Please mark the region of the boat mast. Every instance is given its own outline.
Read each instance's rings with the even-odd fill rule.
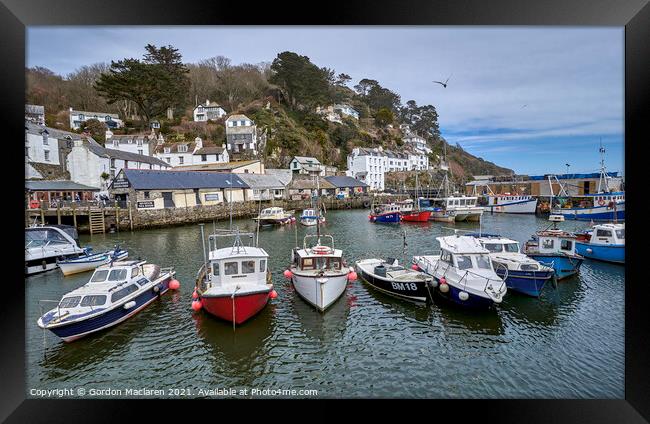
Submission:
[[[317,244],[320,244],[320,190],[319,179],[319,175],[316,175],[317,188],[316,195],[316,213],[317,235]]]
[[[604,183],[605,192],[609,194],[610,190],[608,186],[606,170],[605,163],[604,159],[605,149],[602,144],[602,140],[601,139],[600,144],[599,152],[601,157],[600,166],[600,174],[598,188],[598,192],[600,193],[604,192],[602,190],[603,181]]]

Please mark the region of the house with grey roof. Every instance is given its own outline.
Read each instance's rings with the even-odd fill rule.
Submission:
[[[323,178],[331,184],[331,185],[335,187],[335,195],[341,195],[344,197],[349,197],[362,195],[368,193],[369,186],[365,183],[354,178],[347,176],[328,176]]]
[[[289,168],[293,173],[311,175],[316,175],[325,176],[325,167],[316,158],[312,157],[294,156],[289,164]]]
[[[227,149],[233,153],[249,153],[256,157],[259,151],[258,140],[258,131],[255,122],[243,114],[232,114],[226,120],[226,129]]]
[[[109,148],[138,154],[151,156],[153,152],[153,149],[162,137],[161,133],[158,137],[153,130],[148,134],[138,134],[116,135],[109,129],[105,133],[105,146]]]
[[[227,163],[231,160],[225,144],[217,145],[214,143],[205,143],[200,137],[196,137],[193,142],[185,141],[179,141],[173,142],[165,141],[160,134],[157,141],[153,147],[152,154],[159,159],[167,163],[173,167],[197,165],[220,164]]]
[[[264,200],[281,199],[285,197],[286,189],[286,185],[275,176],[267,174],[240,174],[238,175],[250,188],[247,198],[250,200]]]
[[[84,122],[91,119],[95,119],[106,124],[109,129],[114,128],[119,128],[124,126],[124,123],[117,114],[104,112],[94,112],[75,110],[70,106],[69,111],[70,128],[74,130],[78,130]]]
[[[69,178],[65,165],[65,156],[71,147],[73,140],[81,139],[81,135],[40,125],[30,121],[25,121],[25,179],[64,179]]]
[[[204,103],[196,106],[193,111],[193,118],[195,122],[205,122],[209,120],[216,120],[226,115],[226,111],[218,104],[207,99]]]

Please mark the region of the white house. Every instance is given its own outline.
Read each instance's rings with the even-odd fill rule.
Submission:
[[[325,168],[316,158],[312,157],[294,156],[289,164],[289,168],[293,173],[325,176]]]
[[[427,154],[433,151],[428,147],[424,138],[412,132],[409,132],[404,135],[403,140],[406,144],[410,146],[418,152]]]
[[[162,170],[170,168],[168,164],[154,157],[124,151],[105,148],[89,137],[85,139],[74,140],[72,148],[66,159],[66,166],[70,174],[70,179],[75,182],[89,186],[99,188],[103,191],[107,190],[113,178],[123,169],[141,169]],[[108,178],[102,178],[103,174]]]
[[[119,128],[124,126],[124,124],[117,114],[102,112],[97,112],[77,111],[71,107],[69,108],[70,122],[70,128],[76,130],[80,128],[82,123],[83,123],[90,119],[95,119],[106,124],[108,128]]]
[[[43,166],[37,166],[36,164],[44,165],[49,171],[56,170],[56,166],[61,169],[55,173],[64,172],[65,168],[62,164],[62,146],[74,139],[80,138],[79,134],[70,133],[46,127],[27,120],[25,123],[25,179],[38,179],[46,177],[37,168],[43,170]]]
[[[111,149],[138,154],[151,156],[158,141],[162,139],[162,134],[157,137],[153,131],[148,135],[144,134],[130,135],[115,135],[108,129],[105,134],[105,146]]]
[[[404,153],[400,153],[389,151],[384,151],[387,158],[386,165],[386,171],[388,172],[409,171],[410,167],[409,155]]]
[[[44,106],[40,105],[35,105],[25,104],[25,120],[34,123],[38,125],[45,126],[45,119]]]
[[[180,142],[166,143],[160,135],[156,144],[153,148],[153,156],[173,167],[193,165],[224,163],[228,163],[230,160],[229,154],[224,143],[220,146],[212,145],[204,145],[202,139],[198,137],[192,142]]]
[[[429,169],[429,159],[427,154],[416,152],[408,152],[409,164],[409,170],[425,170]]]
[[[256,156],[258,152],[258,137],[256,124],[249,118],[245,115],[241,114],[230,115],[226,120],[226,127],[227,149],[228,150],[235,153],[249,152]]]
[[[348,169],[345,174],[369,185],[371,190],[384,190],[384,175],[387,170],[388,157],[384,153],[383,149],[380,147],[375,149],[359,148],[354,148],[352,152],[348,155],[347,161]]]
[[[193,111],[193,117],[195,122],[205,122],[208,120],[215,120],[220,118],[226,115],[226,111],[217,104],[208,100],[204,104],[200,104],[195,107]]]
[[[336,104],[333,108],[342,115],[344,115],[352,118],[358,120],[359,118],[359,112],[352,108],[350,105],[346,104]]]
[[[342,124],[341,114],[335,110],[333,106],[330,106],[323,108],[319,106],[316,109],[316,113],[323,116],[326,119],[331,122]]]

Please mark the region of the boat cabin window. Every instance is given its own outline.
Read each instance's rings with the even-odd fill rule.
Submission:
[[[238,274],[238,262],[225,262],[224,265],[224,274],[227,275],[233,275]]]
[[[489,251],[492,253],[499,253],[503,251],[503,246],[502,244],[492,243],[487,243],[489,244],[484,244],[484,247]]]
[[[460,199],[459,201],[459,205],[464,206],[466,201],[464,200],[466,199]]]
[[[520,267],[521,270],[526,271],[535,271],[539,269],[538,265],[536,264],[521,264]]]
[[[617,238],[622,239],[626,238],[625,237],[625,229],[619,229],[615,230],[617,237]]]
[[[472,267],[472,263],[471,256],[467,256],[461,255],[463,256],[456,256],[457,266],[460,270],[471,269]]]
[[[138,287],[134,284],[132,284],[115,292],[111,295],[111,302],[114,303],[134,292],[138,290]]]
[[[596,236],[599,237],[611,237],[612,235],[611,231],[607,230],[599,229],[597,229]]]
[[[573,244],[571,240],[562,239],[560,243],[561,243],[560,248],[562,250],[572,251],[572,245]]]
[[[314,269],[314,263],[313,258],[305,258],[302,260],[302,264],[301,269],[306,270],[310,269]]]
[[[91,306],[97,306],[104,305],[106,301],[106,296],[104,295],[86,295],[88,296],[84,296],[83,300],[81,301],[80,306],[84,307]]]
[[[115,270],[111,270],[109,274],[108,281],[116,281],[125,280],[127,277],[127,270],[125,269],[113,269]]]
[[[241,262],[242,268],[242,274],[247,274],[256,272],[255,271],[255,261],[253,260],[249,260],[247,261],[243,261]]]
[[[518,253],[519,251],[518,243],[508,243],[504,244],[505,248],[505,252],[514,253]]]
[[[140,271],[138,267],[133,267],[132,270],[131,274],[131,278],[133,278],[139,275]]]
[[[489,269],[491,268],[490,264],[490,260],[488,256],[486,255],[477,255],[476,258],[477,267],[480,269]]]
[[[59,302],[59,307],[62,308],[71,308],[76,307],[79,303],[81,299],[81,296],[75,296],[71,297],[67,297],[61,300],[60,304]]]
[[[263,259],[261,261],[260,259],[260,264],[259,271],[261,272],[265,272],[266,270],[266,261],[267,260]]]
[[[91,279],[90,282],[101,282],[105,281],[107,276],[108,276],[109,270],[99,270],[94,273],[94,274]]]
[[[333,269],[337,270],[340,269],[341,265],[340,264],[340,259],[338,258],[329,258],[329,269]]]
[[[212,266],[212,274],[215,276],[219,276],[220,274],[220,270],[219,263],[213,263]]]
[[[542,248],[547,249],[553,249],[554,247],[554,240],[552,239],[542,239]]]

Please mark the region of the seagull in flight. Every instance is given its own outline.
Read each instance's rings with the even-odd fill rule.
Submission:
[[[447,87],[447,83],[449,80],[451,76],[451,74],[444,83],[439,81],[432,81],[432,82],[440,84],[445,88]]]
[[[525,104],[520,108],[524,109],[523,108],[527,107],[527,104]]]

